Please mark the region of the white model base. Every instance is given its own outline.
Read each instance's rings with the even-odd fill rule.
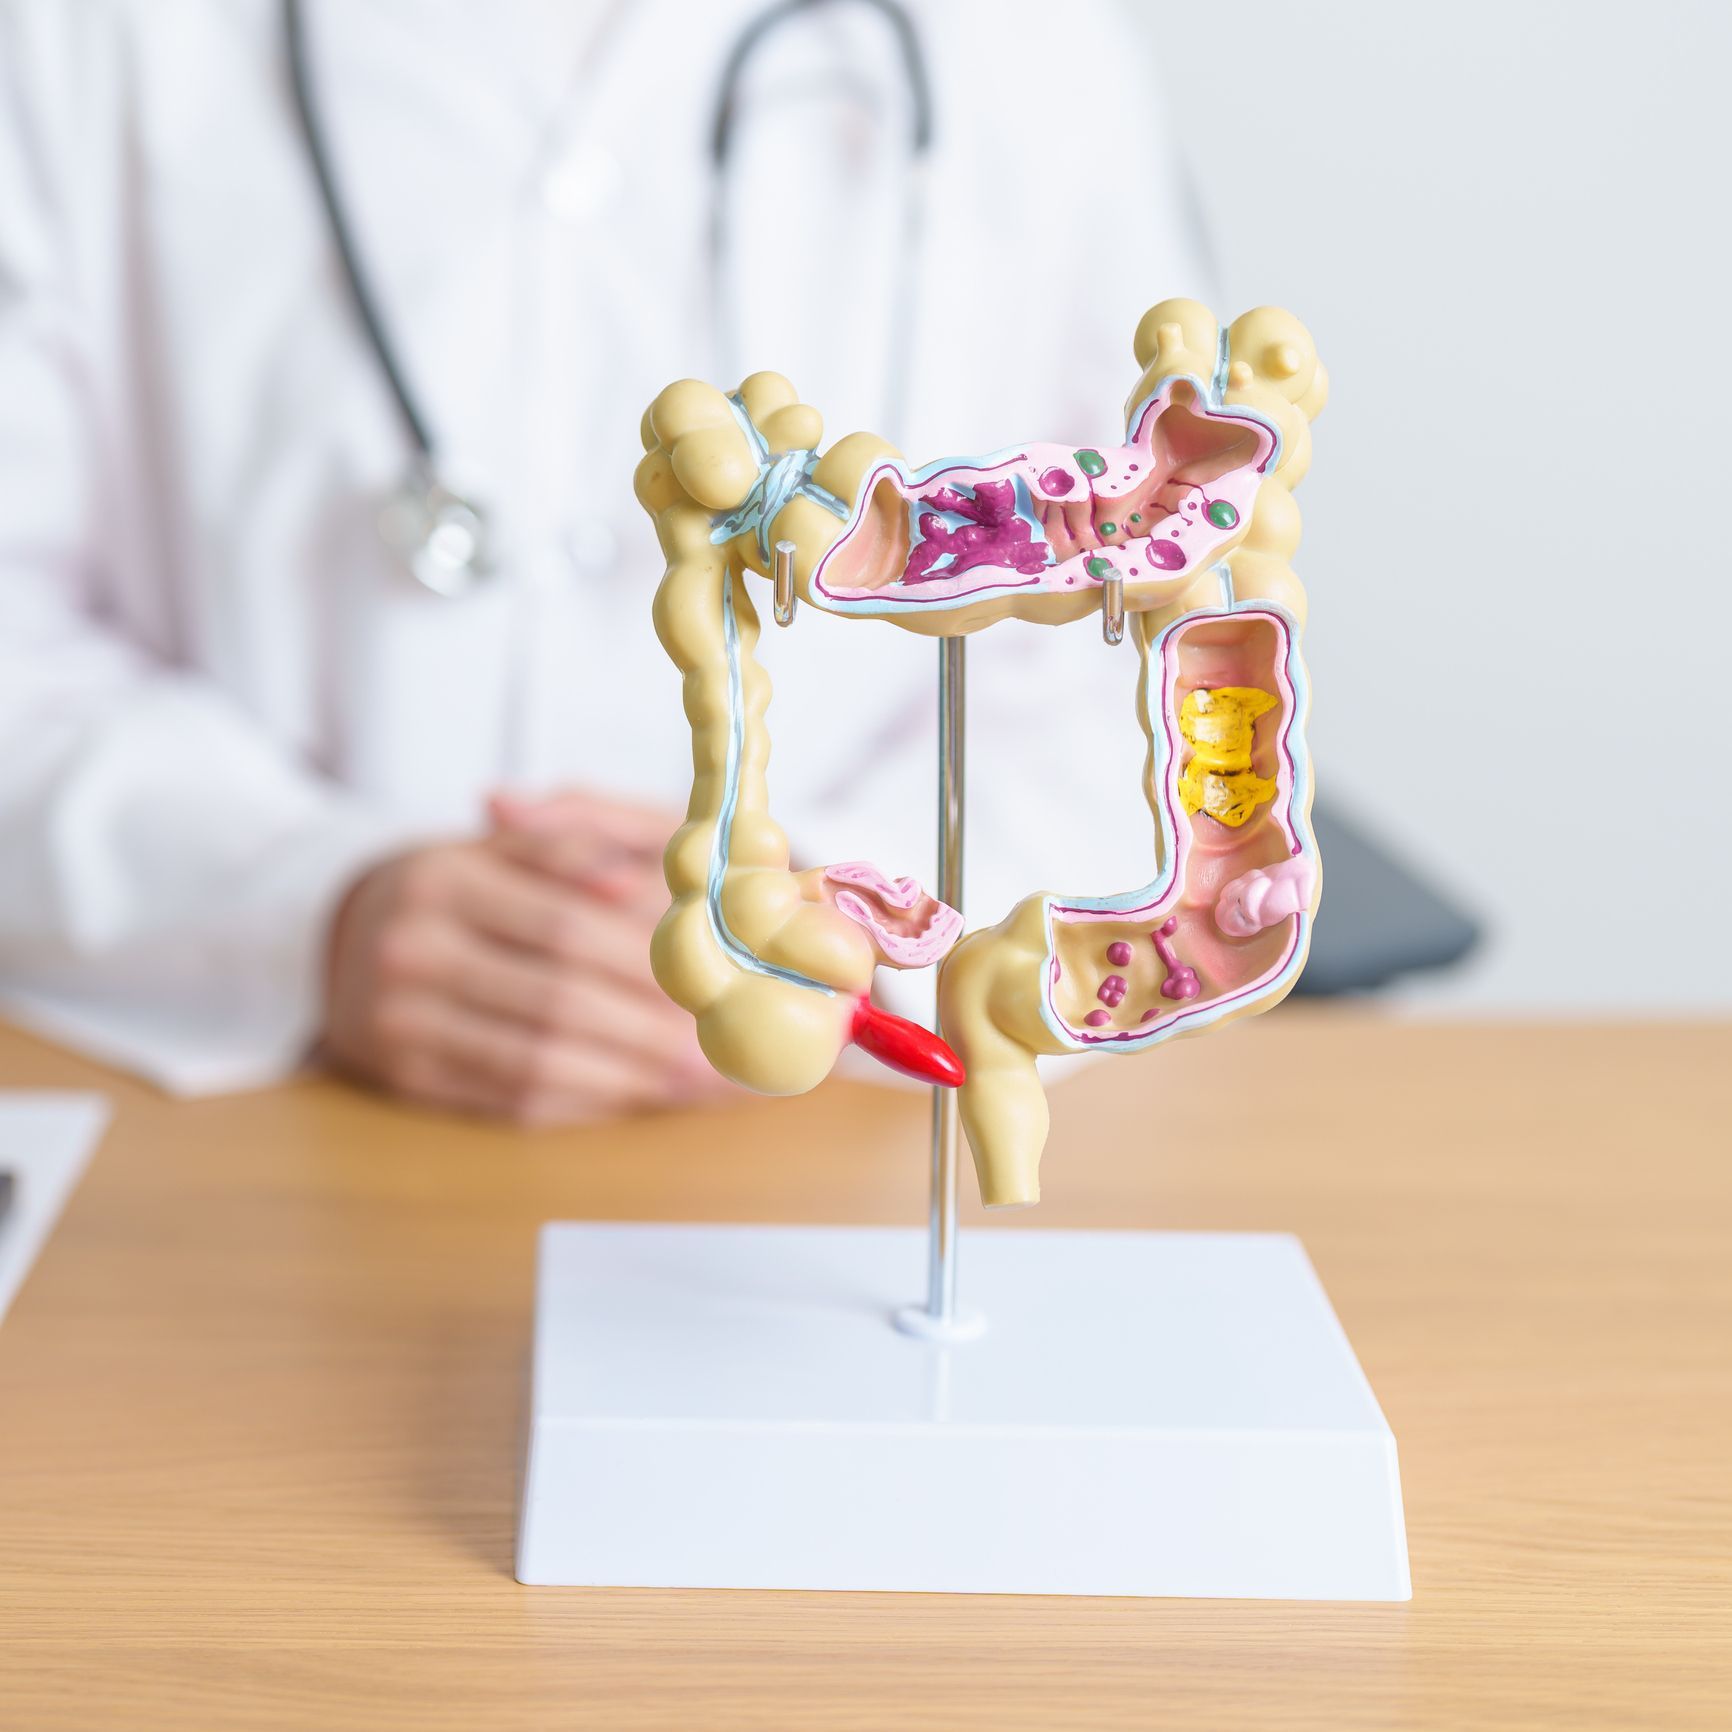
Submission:
[[[924,1287],[926,1235],[914,1229],[589,1224],[550,1224],[541,1238],[531,1422],[517,1573],[528,1584],[1403,1600],[1410,1592],[1395,1442],[1299,1242],[1285,1235],[980,1230],[962,1236],[960,1273],[967,1304],[987,1321],[979,1337],[953,1346],[923,1341],[891,1325],[892,1312]]]

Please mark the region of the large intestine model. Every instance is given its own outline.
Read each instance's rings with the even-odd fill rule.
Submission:
[[[1301,530],[1292,490],[1309,466],[1311,423],[1328,390],[1310,335],[1285,311],[1260,307],[1223,329],[1199,302],[1171,299],[1143,315],[1133,344],[1142,375],[1129,400],[1124,444],[1096,448],[1033,444],[911,468],[880,438],[852,433],[820,455],[821,419],[779,374],[755,373],[732,396],[690,379],[664,389],[646,413],[636,494],[654,519],[668,566],[655,600],[656,631],[683,674],[696,773],[687,817],[665,856],[672,903],[653,938],[652,963],[661,987],[695,1016],[702,1049],[721,1073],[758,1092],[789,1095],[815,1087],[852,1041],[904,1072],[954,1087],[987,1205],[1035,1202],[1049,1119],[1037,1054],[1134,1052],[1277,1004],[1302,969],[1319,887],[1303,729],[1306,692],[1298,645],[1305,598],[1289,563]],[[928,636],[970,633],[1008,616],[1060,625],[1121,604],[1142,661],[1137,710],[1149,744],[1144,790],[1155,821],[1156,875],[1143,887],[1114,895],[1029,895],[995,926],[962,936],[960,916],[914,883],[854,862],[796,873],[766,800],[768,678],[753,656],[759,626],[745,578],[769,573],[777,545],[789,549],[798,598],[833,614],[879,618]],[[940,1037],[870,1004],[874,969],[937,964]]]

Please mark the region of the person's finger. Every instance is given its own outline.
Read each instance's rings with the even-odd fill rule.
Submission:
[[[597,970],[638,991],[657,992],[649,968],[649,943],[654,923],[643,912],[614,905],[552,883],[506,860],[481,855],[462,877],[455,892],[455,913],[482,932],[513,945],[591,970]]]
[[[545,880],[484,847],[464,863],[465,869],[453,883],[450,907],[455,918],[494,938],[539,953],[576,960],[580,955],[580,915],[585,899],[576,889]]]
[[[503,857],[538,873],[582,888],[608,901],[629,900],[646,877],[660,885],[659,854],[651,856],[615,840],[601,830],[574,829],[545,832],[502,830],[489,837],[486,845]]]
[[[605,1121],[619,1113],[573,1095],[521,1096],[497,1081],[435,1054],[422,1053],[407,1062],[395,1092],[411,1104],[492,1119],[504,1117],[530,1127],[574,1126]]]
[[[512,1109],[511,1092],[494,1079],[475,1072],[434,1051],[426,1050],[407,1054],[389,1068],[388,1080],[393,1091],[410,1103],[493,1118]]]
[[[503,1016],[544,1032],[572,1036],[621,1050],[684,1076],[703,1064],[689,1018],[668,998],[624,989],[605,975],[581,974],[567,964],[551,963],[535,955],[509,951],[459,929],[449,929],[439,941],[446,954],[443,975],[450,991],[473,1008]]]
[[[620,902],[647,923],[652,932],[669,908],[670,894],[664,875],[659,871],[642,873],[619,898]]]
[[[480,1065],[467,1056],[467,1041],[447,1038],[450,1022],[435,995],[402,991],[392,996],[381,1020],[391,1045],[372,1073],[400,1097],[415,1104],[536,1125],[597,1123],[643,1107],[692,1105],[727,1098],[740,1092],[705,1066],[687,1077],[673,1071],[665,1088],[637,1099],[626,1091],[594,1088],[581,1076],[577,1088],[557,1080],[546,1086],[515,1081],[516,1066],[501,1065],[491,1053]]]
[[[489,797],[488,817],[500,830],[525,834],[546,835],[562,831],[591,830],[606,836],[613,844],[642,852],[660,853],[680,821],[679,815],[667,808],[588,790],[566,790],[541,797],[526,796],[503,791]]]
[[[578,1101],[602,1116],[683,1100],[684,1092],[665,1070],[618,1052],[585,1045],[564,1036],[538,1032],[522,1024],[477,1012],[450,999],[428,997],[415,1000],[403,1014],[415,1022],[407,1043],[416,1051],[432,1054],[486,1082],[499,1086],[511,1111],[531,1116],[556,1102]]]

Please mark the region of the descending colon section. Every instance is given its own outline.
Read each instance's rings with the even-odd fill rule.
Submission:
[[[988,1203],[1024,1202],[1038,1194],[1038,1159],[1048,1123],[1034,1055],[1079,1050],[1131,1052],[1263,1006],[1284,994],[1298,970],[1316,889],[1315,852],[1303,817],[1307,788],[1300,731],[1302,689],[1291,617],[1274,607],[1238,605],[1188,614],[1138,642],[1146,659],[1142,719],[1152,746],[1147,786],[1158,834],[1159,873],[1147,886],[1115,895],[1029,897],[995,927],[967,935],[953,951],[940,977],[941,1022],[967,1072],[960,1105]],[[1233,1086],[1207,1079],[1202,1085],[1228,1098]]]
[[[1279,971],[1293,938],[1291,930],[1247,946],[1273,923],[1275,906],[1296,913],[1306,901],[1249,886],[1224,923],[1214,911],[1222,890],[1245,875],[1290,860],[1300,846],[1291,808],[1291,743],[1295,701],[1286,668],[1292,649],[1288,621],[1270,610],[1248,609],[1192,618],[1170,628],[1152,654],[1155,706],[1146,720],[1156,736],[1173,742],[1153,794],[1175,870],[1143,895],[1051,903],[1053,958],[1047,1001],[1060,1027],[1085,1043],[1137,1043],[1220,1000],[1250,991]]]

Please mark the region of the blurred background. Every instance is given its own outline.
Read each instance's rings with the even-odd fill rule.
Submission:
[[[690,791],[691,735],[649,605],[664,560],[632,491],[643,409],[670,380],[784,372],[836,437],[870,427],[921,463],[1026,437],[1103,441],[1134,378],[1129,333],[1155,300],[1192,293],[1228,319],[1258,303],[1287,306],[1310,328],[1333,382],[1301,504],[1324,897],[1303,992],[1382,991],[1405,1010],[1474,1016],[1700,1014],[1732,1005],[1726,719],[1732,616],[1719,446],[1732,379],[1724,196],[1732,6],[1488,4],[971,0],[496,0],[179,0],[172,6],[0,0],[0,1007],[29,1025],[188,1094],[272,1082],[319,1053],[366,1081],[444,1106],[564,1119],[690,1100],[714,1085],[689,1024],[649,977],[650,936],[667,903],[660,856]],[[1098,632],[1006,623],[970,638],[968,920],[989,925],[1032,889],[1141,883],[1150,868],[1132,654],[1104,651]],[[866,858],[934,880],[932,645],[808,609],[758,647],[775,686],[773,796],[799,863]],[[930,980],[881,984],[892,1005],[926,1017]],[[528,1084],[548,1045],[561,1081],[552,1106]]]
[[[1717,535],[1728,501],[1723,417],[1732,392],[1732,336],[1724,326],[1732,260],[1724,209],[1732,6],[1666,0],[1645,7],[1468,0],[1440,8],[1238,0],[1208,7],[1205,47],[1194,6],[1134,0],[1216,252],[1226,308],[1269,301],[1301,310],[1332,372],[1298,562],[1312,600],[1305,652],[1315,680],[1311,740],[1326,798],[1478,918],[1482,940],[1457,969],[1414,975],[1395,990],[1425,1009],[1503,1013],[1706,1011],[1732,1004],[1732,928],[1718,907],[1732,860],[1732,799],[1728,798],[1732,553]],[[1661,939],[1664,909],[1698,910],[1692,929]]]

